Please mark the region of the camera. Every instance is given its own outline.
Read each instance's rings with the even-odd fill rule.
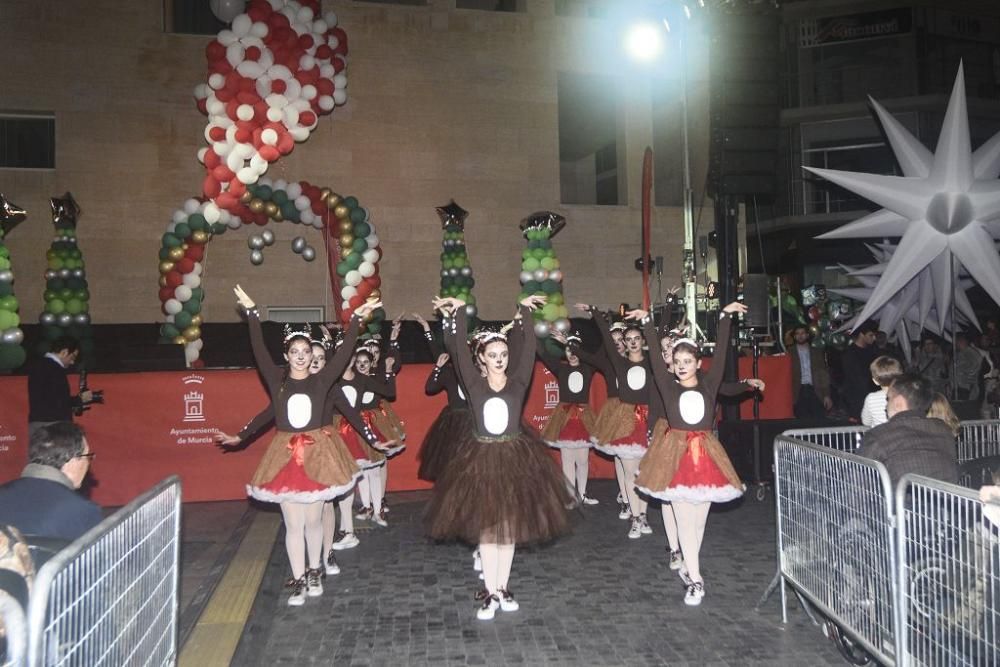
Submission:
[[[79,374],[79,394],[90,391],[92,397],[80,406],[74,409],[75,416],[81,416],[85,411],[89,410],[91,405],[96,404],[105,404],[105,399],[102,390],[90,390],[88,385],[87,370],[81,370]]]

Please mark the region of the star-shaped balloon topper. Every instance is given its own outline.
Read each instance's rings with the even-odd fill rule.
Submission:
[[[885,208],[819,237],[824,239],[878,237],[901,237],[868,301],[856,320],[859,324],[869,319],[924,270],[928,270],[931,300],[923,297],[921,309],[927,314],[933,304],[939,330],[944,330],[956,284],[957,267],[961,265],[995,302],[1000,303],[1000,257],[993,243],[1000,235],[1000,134],[995,135],[973,153],[971,149],[963,69],[960,65],[934,154],[872,99],[872,104],[903,172],[902,177],[802,167],[807,170],[868,199]]]
[[[27,216],[27,212],[12,202],[2,193],[0,193],[0,233],[0,238],[5,237],[19,224],[25,220]]]
[[[566,219],[560,215],[550,211],[540,211],[534,213],[523,219],[520,223],[519,227],[523,234],[531,230],[549,230],[548,238],[554,237],[566,224]]]
[[[442,228],[455,227],[464,231],[464,224],[469,212],[464,209],[452,199],[448,205],[436,207],[436,210],[441,220]]]
[[[56,197],[50,198],[53,222],[56,228],[63,229],[69,228],[75,230],[78,220],[82,215],[82,211],[70,192],[66,192],[62,197]]]

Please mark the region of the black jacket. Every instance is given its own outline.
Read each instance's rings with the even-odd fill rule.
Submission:
[[[80,405],[79,398],[72,396],[66,370],[56,361],[50,357],[44,357],[31,365],[28,375],[29,422],[73,421],[73,408]]]
[[[68,479],[57,469],[36,464],[29,464],[22,477],[0,486],[0,524],[12,525],[17,528],[26,536],[36,536],[71,541],[82,535],[102,520],[102,513],[99,506],[83,497],[71,487]]]
[[[902,476],[908,473],[914,473],[950,483],[958,484],[958,468],[955,438],[949,427],[941,420],[927,417],[915,411],[905,411],[894,415],[889,421],[869,430],[864,436],[856,454],[884,463],[894,487]]]

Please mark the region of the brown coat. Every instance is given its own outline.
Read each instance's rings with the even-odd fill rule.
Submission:
[[[810,347],[810,362],[814,390],[821,401],[830,397],[830,381],[828,368],[823,350]],[[796,345],[792,345],[787,352],[791,358],[792,372],[792,394],[793,402],[797,401],[801,384],[801,368],[798,350]]]

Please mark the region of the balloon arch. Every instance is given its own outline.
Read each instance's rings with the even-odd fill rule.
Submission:
[[[243,13],[225,16],[233,22],[207,45],[208,78],[194,90],[197,108],[209,118],[204,134],[207,145],[197,155],[205,170],[201,197],[189,199],[176,211],[161,240],[159,255],[159,297],[166,320],[161,327],[161,342],[184,344],[187,363],[197,365],[202,347],[203,269],[207,245],[214,236],[245,225],[267,226],[271,222],[288,222],[322,230],[329,267],[338,318],[344,322],[367,297],[380,296],[379,262],[382,252],[368,211],[352,196],[342,196],[304,181],[291,183],[263,178],[270,165],[308,139],[321,117],[346,102],[347,37],[331,11],[320,16],[318,0],[251,0]],[[251,264],[262,264],[264,247],[274,244],[273,231],[266,229],[249,237]],[[291,249],[310,262],[317,255],[304,236],[294,238]],[[367,334],[377,331],[386,313],[380,309],[367,320]]]

